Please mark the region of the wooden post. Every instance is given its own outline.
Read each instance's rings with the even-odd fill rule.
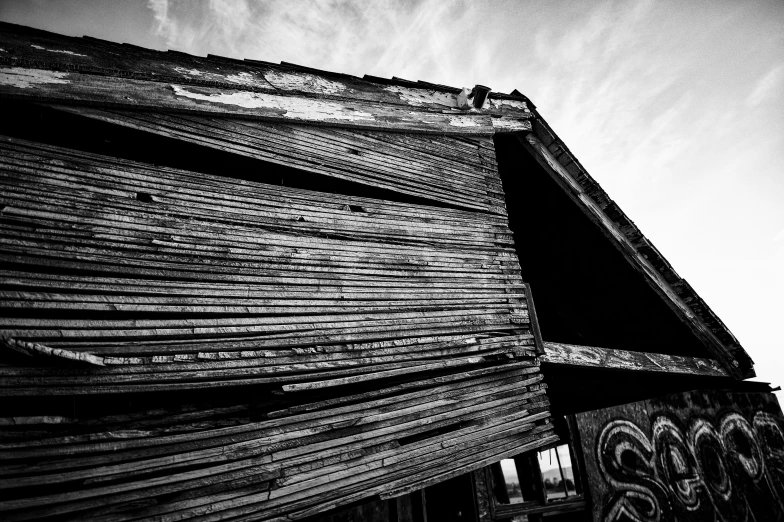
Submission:
[[[505,504],[509,504],[510,500],[506,486],[505,480],[500,462],[496,462],[489,466],[491,471],[493,484],[492,491],[499,503]]]
[[[565,482],[565,478],[561,464],[560,459],[558,452],[558,448],[557,445],[554,449],[556,456],[557,463],[559,468],[559,472],[561,479],[562,486],[566,497],[568,497],[569,493],[568,494],[568,489]]]
[[[532,295],[530,284],[525,283],[527,308],[529,313],[529,318],[532,332],[534,336],[535,345],[537,354],[541,355],[545,354],[545,347],[540,328]]]
[[[427,522],[427,512],[426,505],[425,490],[424,489],[413,492],[409,495],[411,500],[411,506],[412,522]]]
[[[514,460],[524,500],[528,501],[537,500],[543,505],[547,502],[545,489],[542,480],[541,472],[538,462],[538,452],[532,452],[529,454],[515,457]],[[531,522],[542,522],[543,518],[543,514],[529,514],[527,519]]]

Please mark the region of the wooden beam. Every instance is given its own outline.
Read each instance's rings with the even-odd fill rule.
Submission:
[[[180,52],[163,52],[91,38],[74,38],[7,23],[0,22],[0,65],[60,72],[69,72],[191,86],[199,86],[325,99],[362,101],[461,114],[478,114],[527,118],[532,116],[527,99],[519,93],[511,95],[492,93],[481,109],[471,108],[460,110],[458,99],[462,88],[429,83],[365,76],[364,78],[285,63],[277,64],[250,59],[240,60],[211,55],[195,56]]]
[[[531,325],[531,329],[534,337],[535,346],[537,354],[544,354],[544,346],[538,319],[535,308],[530,284],[525,283],[526,291],[526,301],[529,314],[529,320]]]
[[[143,80],[25,67],[0,67],[0,97],[40,102],[48,102],[150,111],[163,111],[284,122],[296,122],[354,128],[435,134],[464,135],[492,135],[496,132],[531,131],[530,114],[525,112],[511,116],[493,115],[476,111],[461,111],[457,109],[435,108],[402,99],[399,104],[329,95],[314,97],[295,92],[261,92],[240,87],[229,88]]]
[[[721,362],[728,374],[738,379],[746,377],[740,369],[740,363],[714,333],[694,312],[643,254],[639,252],[628,238],[590,196],[553,154],[533,133],[519,138],[523,146],[564,190],[567,194],[615,245],[636,271],[642,275],[650,286],[703,343],[713,356]]]
[[[686,374],[703,376],[730,377],[729,373],[715,360],[709,359],[640,352],[549,342],[544,342],[545,355],[539,359],[544,364],[625,370],[632,371],[656,372]]]
[[[58,358],[85,363],[97,366],[104,366],[103,358],[86,352],[77,352],[60,348],[52,348],[41,344],[14,339],[3,334],[0,338],[0,347],[9,349],[27,356],[40,356]]]

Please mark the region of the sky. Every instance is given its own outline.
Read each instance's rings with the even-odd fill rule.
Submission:
[[[153,48],[277,62],[283,61],[360,76],[367,74],[467,87],[480,83],[505,94],[517,89],[535,102],[538,110],[583,165],[727,325],[754,360],[758,379],[784,386],[784,337],[778,328],[784,321],[784,1],[645,1],[402,1],[212,1],[4,0],[0,4],[0,19],[74,36],[86,35]]]

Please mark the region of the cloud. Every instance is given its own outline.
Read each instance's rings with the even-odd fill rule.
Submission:
[[[753,108],[760,106],[768,101],[781,94],[784,85],[784,63],[772,69],[759,80],[752,91],[746,99],[745,103],[748,107]]]
[[[156,23],[155,33],[165,38],[168,45],[174,38],[176,41],[176,22],[168,17],[168,0],[148,0],[148,8],[153,12]]]
[[[439,32],[433,30],[436,20],[443,20],[460,11],[458,3],[430,1],[406,3],[321,0],[309,3],[305,9],[301,3],[276,0],[261,2],[218,0],[185,3],[172,0],[150,0],[147,5],[155,14],[158,35],[164,36],[169,47],[195,54],[221,54],[239,58],[251,58],[276,62],[285,61],[357,74],[359,69],[373,63],[380,67],[394,67],[413,57],[429,56],[441,51],[442,43]]]

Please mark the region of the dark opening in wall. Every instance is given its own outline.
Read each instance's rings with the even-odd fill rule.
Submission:
[[[568,196],[513,135],[496,135],[495,142],[498,164],[506,198],[511,228],[514,232],[524,281],[530,283],[544,340],[549,341],[627,350],[704,357],[710,356],[700,341],[645,281],[611,242]]]
[[[611,369],[589,369],[574,367],[543,365],[543,371],[547,385],[547,394],[554,417],[574,413],[604,408],[697,389],[723,389],[741,392],[753,392],[766,393],[770,391],[770,386],[766,383],[750,381],[738,381],[729,377],[702,376],[687,374],[674,374],[634,372]]]

